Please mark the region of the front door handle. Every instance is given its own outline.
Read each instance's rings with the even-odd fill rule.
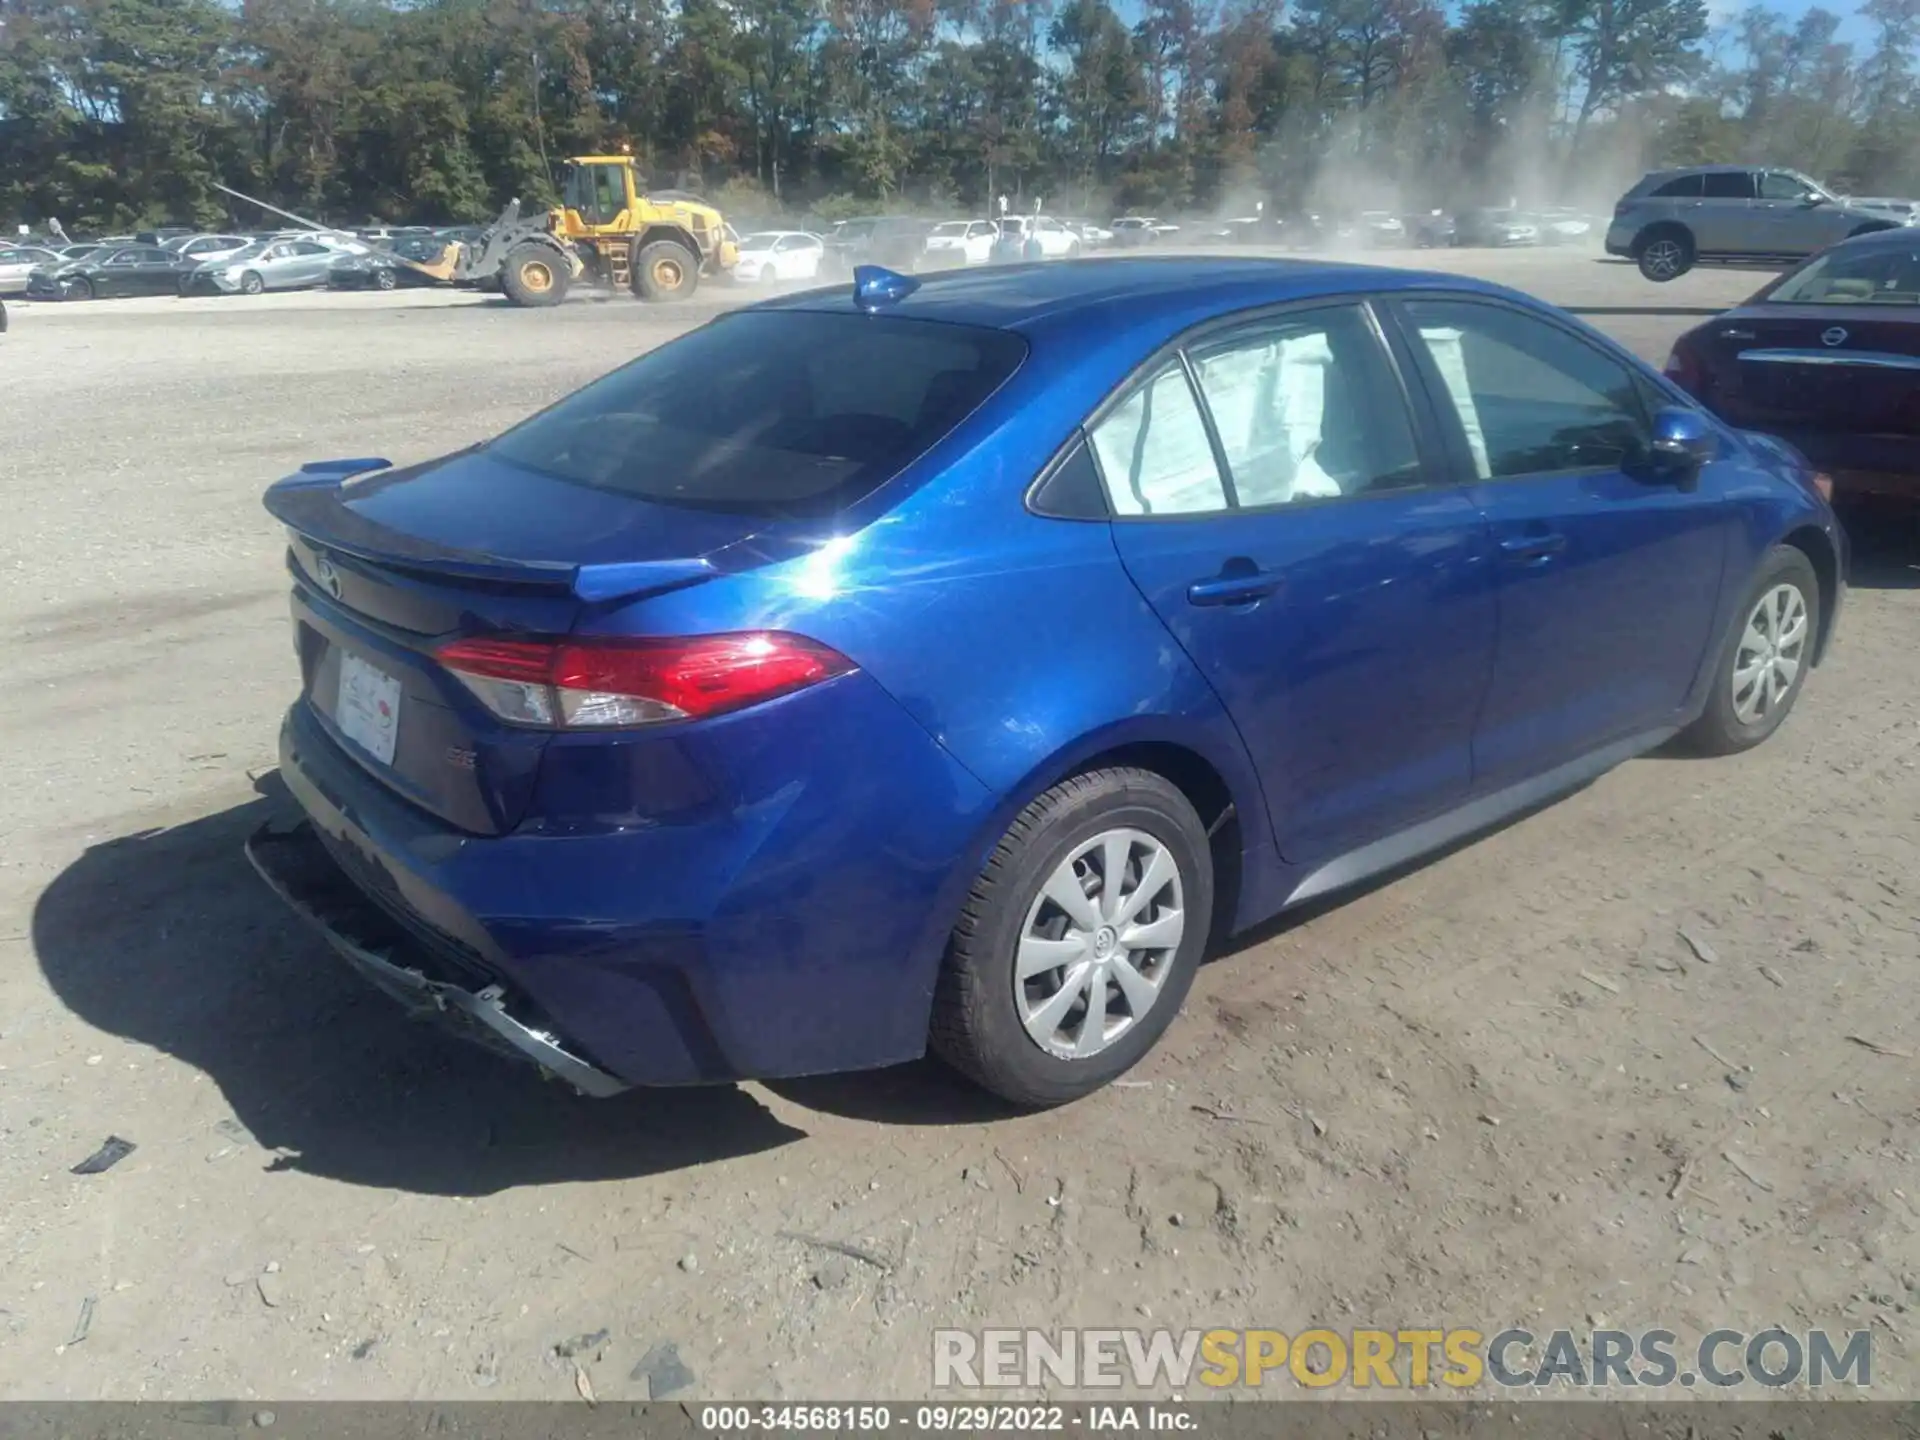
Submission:
[[[1231,566],[1217,578],[1193,583],[1188,587],[1187,596],[1190,604],[1197,606],[1221,606],[1251,604],[1275,593],[1284,586],[1284,575],[1277,571],[1261,571],[1251,568],[1250,561],[1244,569]]]
[[[1500,549],[1503,555],[1512,560],[1523,563],[1539,563],[1566,550],[1567,540],[1563,534],[1544,533],[1513,537],[1500,542]]]

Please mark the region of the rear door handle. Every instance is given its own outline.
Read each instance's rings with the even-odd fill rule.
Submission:
[[[1284,575],[1274,571],[1235,573],[1191,584],[1187,592],[1189,603],[1196,606],[1218,606],[1248,604],[1270,596],[1284,586]]]
[[[1500,550],[1507,558],[1524,563],[1532,563],[1542,561],[1566,550],[1567,540],[1563,534],[1549,533],[1513,537],[1500,542]]]

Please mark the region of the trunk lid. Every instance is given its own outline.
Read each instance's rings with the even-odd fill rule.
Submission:
[[[1920,435],[1920,314],[1910,318],[1892,307],[1766,306],[1731,312],[1697,332],[1708,371],[1716,380],[1716,402],[1731,421],[1758,429],[1782,424],[1796,428],[1857,434]]]
[[[718,554],[753,537],[760,519],[653,504],[553,479],[475,451],[409,469],[387,470],[381,461],[325,462],[270,487],[265,507],[288,528],[294,629],[305,704],[342,751],[379,783],[459,829],[478,834],[502,834],[523,819],[550,733],[507,725],[492,715],[433,658],[442,645],[473,635],[567,635],[590,605],[697,584],[715,573]]]

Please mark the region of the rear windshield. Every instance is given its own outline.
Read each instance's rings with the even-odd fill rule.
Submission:
[[[1841,247],[1825,252],[1762,293],[1760,299],[1773,304],[1871,304],[1909,306],[1920,305],[1920,239],[1906,240],[1903,235],[1901,243],[1879,243],[1858,248]]]
[[[661,504],[782,515],[828,514],[862,498],[930,449],[1014,372],[1026,354],[1025,341],[1010,332],[884,316],[783,311],[747,311],[725,316],[632,362],[491,442],[492,454],[556,478]]]

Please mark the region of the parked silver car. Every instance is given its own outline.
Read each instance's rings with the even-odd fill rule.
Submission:
[[[327,285],[330,265],[344,253],[365,253],[365,245],[327,244],[324,239],[285,238],[261,242],[201,265],[182,281],[182,293],[212,291],[253,295],[266,291],[317,287]]]
[[[174,237],[162,243],[161,247],[204,264],[233,255],[255,243],[248,236],[217,233],[208,233]]]
[[[0,247],[0,295],[19,293],[25,289],[31,272],[38,267],[51,267],[62,263],[63,256],[50,249],[26,246]]]
[[[1617,203],[1606,241],[1607,253],[1634,259],[1645,277],[1656,282],[1669,282],[1701,263],[1771,263],[1795,261],[1851,236],[1910,223],[1911,216],[1884,204],[1852,201],[1835,195],[1802,174],[1787,169],[1714,164],[1649,173]]]

